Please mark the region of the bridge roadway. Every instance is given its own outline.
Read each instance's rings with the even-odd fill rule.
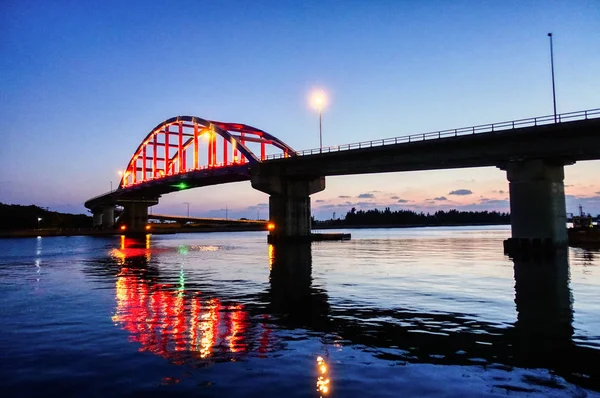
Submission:
[[[85,203],[91,209],[132,201],[145,207],[157,203],[160,195],[184,188],[213,185],[235,181],[251,180],[253,187],[270,195],[269,205],[270,219],[276,226],[270,233],[272,241],[310,239],[310,195],[325,189],[325,176],[492,166],[506,170],[510,189],[512,244],[563,246],[567,243],[563,167],[578,161],[600,159],[600,109],[559,115],[558,123],[550,116],[359,143],[300,152],[295,156],[268,157],[259,162],[198,170],[143,182],[122,188],[111,194],[99,196]]]
[[[215,218],[203,218],[180,216],[175,215],[155,214],[151,214],[147,216],[149,220],[166,221],[172,221],[182,223],[193,223],[198,224],[219,225],[259,225],[264,226],[267,222],[263,220],[237,219]]]
[[[283,159],[268,160],[257,166],[260,174],[272,176],[297,177],[332,176],[379,173],[479,167],[498,167],[505,169],[509,163],[541,159],[558,164],[566,165],[580,161],[600,159],[600,118],[594,119],[520,128],[486,133],[451,136],[442,136],[438,138],[338,151],[332,151],[327,147],[328,152]]]

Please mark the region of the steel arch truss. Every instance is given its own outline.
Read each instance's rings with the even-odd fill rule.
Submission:
[[[258,163],[266,158],[267,153],[283,153],[283,157],[296,156],[296,152],[281,140],[261,130],[243,124],[216,122],[193,116],[178,116],[160,123],[145,138],[135,151],[123,173],[119,189],[145,182],[198,170],[235,166]],[[259,149],[254,153],[251,148]]]

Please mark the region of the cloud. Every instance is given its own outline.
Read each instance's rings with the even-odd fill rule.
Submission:
[[[466,195],[470,195],[474,193],[471,190],[467,189],[459,189],[457,190],[456,190],[449,192],[449,195],[460,195],[458,196]]]
[[[596,192],[595,193],[595,194],[600,195],[600,191]]]
[[[391,199],[401,199],[397,196],[392,196]]]
[[[252,206],[248,206],[247,209],[250,210],[255,210],[259,208],[262,209],[268,208],[270,206],[266,203],[259,203],[259,204]]]
[[[314,202],[319,203],[323,203],[326,201],[324,200],[317,200]]]
[[[339,198],[346,199],[351,198],[351,196],[343,195],[337,197]]]
[[[508,205],[509,203],[510,202],[506,199],[482,199],[481,202],[481,204],[492,205],[492,206],[497,205]]]
[[[440,196],[442,197],[436,197],[432,200],[437,201],[445,201],[448,199],[444,196]]]
[[[374,198],[375,196],[374,194],[370,193],[364,193],[359,195],[358,194],[357,198],[362,199],[367,199]]]
[[[396,203],[406,203],[409,201],[404,199],[400,199],[396,201],[398,202]]]
[[[503,194],[507,192],[503,190],[494,190],[491,192],[496,193]]]

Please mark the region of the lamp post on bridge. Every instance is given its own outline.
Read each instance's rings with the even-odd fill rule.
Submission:
[[[551,65],[552,85],[553,99],[554,121],[556,124],[557,120],[556,100],[555,89],[554,66],[553,57],[553,41],[552,37],[553,37],[552,33],[548,33],[547,36],[549,37],[550,43],[550,49]]]
[[[326,95],[323,91],[319,90],[312,93],[311,98],[311,103],[313,107],[319,112],[319,136],[320,146],[321,152],[323,147],[322,140],[322,113],[327,101]]]
[[[183,204],[187,205],[187,216],[189,219],[189,210],[190,202],[183,202]]]

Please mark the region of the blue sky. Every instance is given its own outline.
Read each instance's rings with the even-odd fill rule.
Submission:
[[[558,113],[600,107],[600,4],[596,1],[452,1],[262,1],[258,2],[238,1],[3,1],[0,7],[0,129],[3,143],[0,152],[4,165],[0,178],[0,201],[6,203],[36,204],[64,211],[84,212],[83,202],[117,184],[117,170],[123,169],[139,143],[156,124],[175,115],[194,115],[208,119],[245,123],[266,130],[298,150],[318,147],[318,117],[305,101],[312,88],[323,88],[331,98],[323,119],[323,140],[325,146],[550,114],[552,109],[548,32],[553,31]],[[313,210],[319,219],[342,215],[353,206],[365,208],[389,206],[429,211],[441,208],[507,210],[508,184],[502,171],[491,168],[327,178],[327,190],[313,196]],[[229,217],[266,216],[268,197],[246,182],[192,190],[163,196],[155,212],[185,214],[189,201],[191,215],[222,216],[227,205]],[[579,202],[592,213],[600,213],[600,161],[566,167],[567,211],[575,211]],[[460,189],[471,194],[449,194]]]

